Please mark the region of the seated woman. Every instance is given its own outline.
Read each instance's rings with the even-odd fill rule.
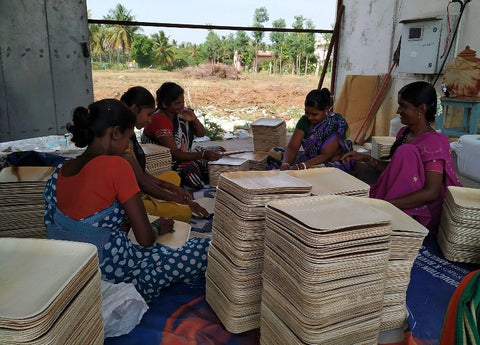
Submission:
[[[313,90],[308,93],[304,102],[305,108],[305,114],[299,120],[286,149],[276,147],[271,150],[267,158],[267,169],[296,170],[306,169],[315,165],[322,165],[330,167],[336,167],[348,172],[351,170],[352,162],[341,163],[340,159],[343,154],[352,150],[352,142],[348,139],[349,133],[348,125],[342,115],[330,111],[330,92],[325,88],[320,90]],[[304,151],[299,151],[302,145]]]
[[[87,147],[84,153],[58,167],[48,181],[44,194],[46,208],[44,217],[48,238],[92,243],[97,246],[102,279],[114,283],[126,282],[134,284],[136,288],[147,301],[159,295],[161,289],[179,281],[202,274],[206,269],[209,240],[197,238],[189,239],[182,248],[174,249],[156,243],[157,233],[149,222],[132,167],[122,156],[129,145],[136,119],[135,114],[123,103],[114,99],[105,99],[92,104],[87,108],[79,107],[74,110],[73,123],[66,126],[73,135],[72,140],[77,147]],[[173,220],[161,220],[159,235],[171,231],[173,226]],[[133,244],[127,235],[130,224],[139,245]]]
[[[172,156],[172,168],[180,174],[182,184],[189,186],[195,189],[200,189],[209,182],[208,175],[208,161],[213,161],[218,160],[221,156],[220,152],[225,150],[219,146],[213,150],[208,150],[198,149],[198,151],[192,150],[194,136],[201,137],[205,135],[205,128],[196,116],[193,110],[185,108],[184,91],[180,86],[172,82],[167,82],[162,84],[156,93],[157,99],[157,109],[151,119],[151,123],[145,126],[141,139],[142,143],[152,143],[164,146],[170,148]]]
[[[401,88],[398,94],[398,107],[397,111],[404,126],[399,131],[390,153],[391,161],[379,161],[368,155],[356,152],[349,152],[341,158],[346,162],[353,160],[365,162],[378,171],[382,171],[376,183],[371,186],[369,197],[386,200],[404,211],[430,230],[436,232],[439,225],[442,206],[446,189],[450,185],[461,186],[457,178],[451,154],[449,141],[446,135],[437,132],[430,126],[435,120],[437,101],[437,95],[435,89],[427,82],[420,81],[411,83]]]
[[[130,143],[129,147],[125,153],[125,157],[131,165],[135,174],[139,186],[143,194],[143,203],[148,213],[154,215],[161,217],[174,219],[189,223],[192,212],[202,217],[208,217],[208,212],[201,206],[192,200],[190,193],[180,187],[180,177],[175,171],[169,171],[157,176],[153,176],[145,170],[146,166],[146,161],[145,154],[141,146],[138,142],[135,133],[130,139]],[[153,113],[155,106],[155,100],[151,93],[146,89],[140,86],[136,86],[129,89],[123,94],[120,100],[132,109],[136,115],[136,128],[141,129],[150,123],[150,118]]]

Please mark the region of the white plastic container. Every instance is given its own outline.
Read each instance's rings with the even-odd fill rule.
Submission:
[[[464,176],[474,180],[480,182],[480,135],[463,135],[459,137],[458,142],[451,143],[451,149],[456,152],[457,160],[457,165],[459,173]]]
[[[403,125],[402,125],[400,117],[396,116],[397,117],[392,118],[390,122],[389,136],[396,137],[397,134],[400,129]]]

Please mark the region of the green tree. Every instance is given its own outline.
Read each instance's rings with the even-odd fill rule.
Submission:
[[[250,40],[247,34],[243,31],[237,31],[236,34],[234,44],[234,51],[236,50],[238,54],[240,61],[242,65],[248,65],[252,63],[254,56],[252,52],[252,45]]]
[[[130,47],[131,49],[131,43],[133,42],[134,34],[140,30],[139,26],[123,25],[107,25],[106,39],[111,48],[117,50],[118,54],[122,53],[129,57]],[[135,20],[135,16],[131,15],[131,11],[127,10],[123,5],[119,4],[113,9],[110,9],[108,15],[103,18],[109,20],[124,21],[131,21]]]
[[[270,35],[270,39],[272,43],[273,52],[274,58],[274,73],[277,66],[278,61],[278,69],[280,74],[282,74],[282,67],[283,53],[286,37],[286,32],[272,32]],[[275,28],[286,28],[286,22],[283,18],[272,21],[272,26]]]
[[[268,12],[265,7],[260,7],[255,10],[253,20],[253,27],[260,28],[264,28],[263,23],[268,22],[269,18]],[[254,71],[257,72],[258,70],[258,64],[257,60],[258,48],[263,39],[264,33],[263,31],[253,31],[252,34],[254,41],[255,50]]]
[[[202,52],[207,59],[208,59],[210,63],[214,64],[218,62],[221,55],[221,40],[219,36],[212,30],[209,30],[209,32],[203,45],[202,46]]]
[[[144,35],[135,35],[132,43],[131,52],[131,57],[137,61],[139,67],[149,67],[153,62],[153,48],[154,44],[153,41]]]
[[[153,41],[153,61],[157,64],[161,66],[166,67],[171,66],[174,61],[175,55],[175,51],[172,46],[169,42],[169,38],[165,34],[163,31],[159,31],[159,32],[152,35],[151,38]]]

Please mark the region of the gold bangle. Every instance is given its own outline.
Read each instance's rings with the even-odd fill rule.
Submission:
[[[205,159],[204,158],[205,151],[202,151],[201,159]]]

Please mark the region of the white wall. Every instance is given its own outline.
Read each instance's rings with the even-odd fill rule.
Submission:
[[[446,25],[446,15],[448,0],[344,0],[345,10],[340,31],[337,66],[335,95],[339,94],[346,76],[351,75],[379,75],[387,73],[393,61],[393,55],[401,35],[402,26],[399,22],[406,19],[424,18],[433,16],[443,18]],[[396,108],[396,94],[402,86],[412,81],[419,80],[433,81],[436,75],[400,73],[394,68],[392,74],[392,85],[389,93],[378,111],[375,129],[375,135],[388,135],[389,121],[395,116]],[[466,5],[458,32],[456,42],[446,61],[456,57],[467,45],[477,51],[477,55],[480,59],[480,38],[477,18],[480,18],[480,1],[474,0]],[[460,8],[460,3],[453,3],[449,8],[450,15],[458,15]],[[443,26],[439,51],[443,51],[447,27]],[[441,82],[441,77],[435,85],[440,96],[444,95],[440,92]],[[453,34],[455,22],[451,23]]]

